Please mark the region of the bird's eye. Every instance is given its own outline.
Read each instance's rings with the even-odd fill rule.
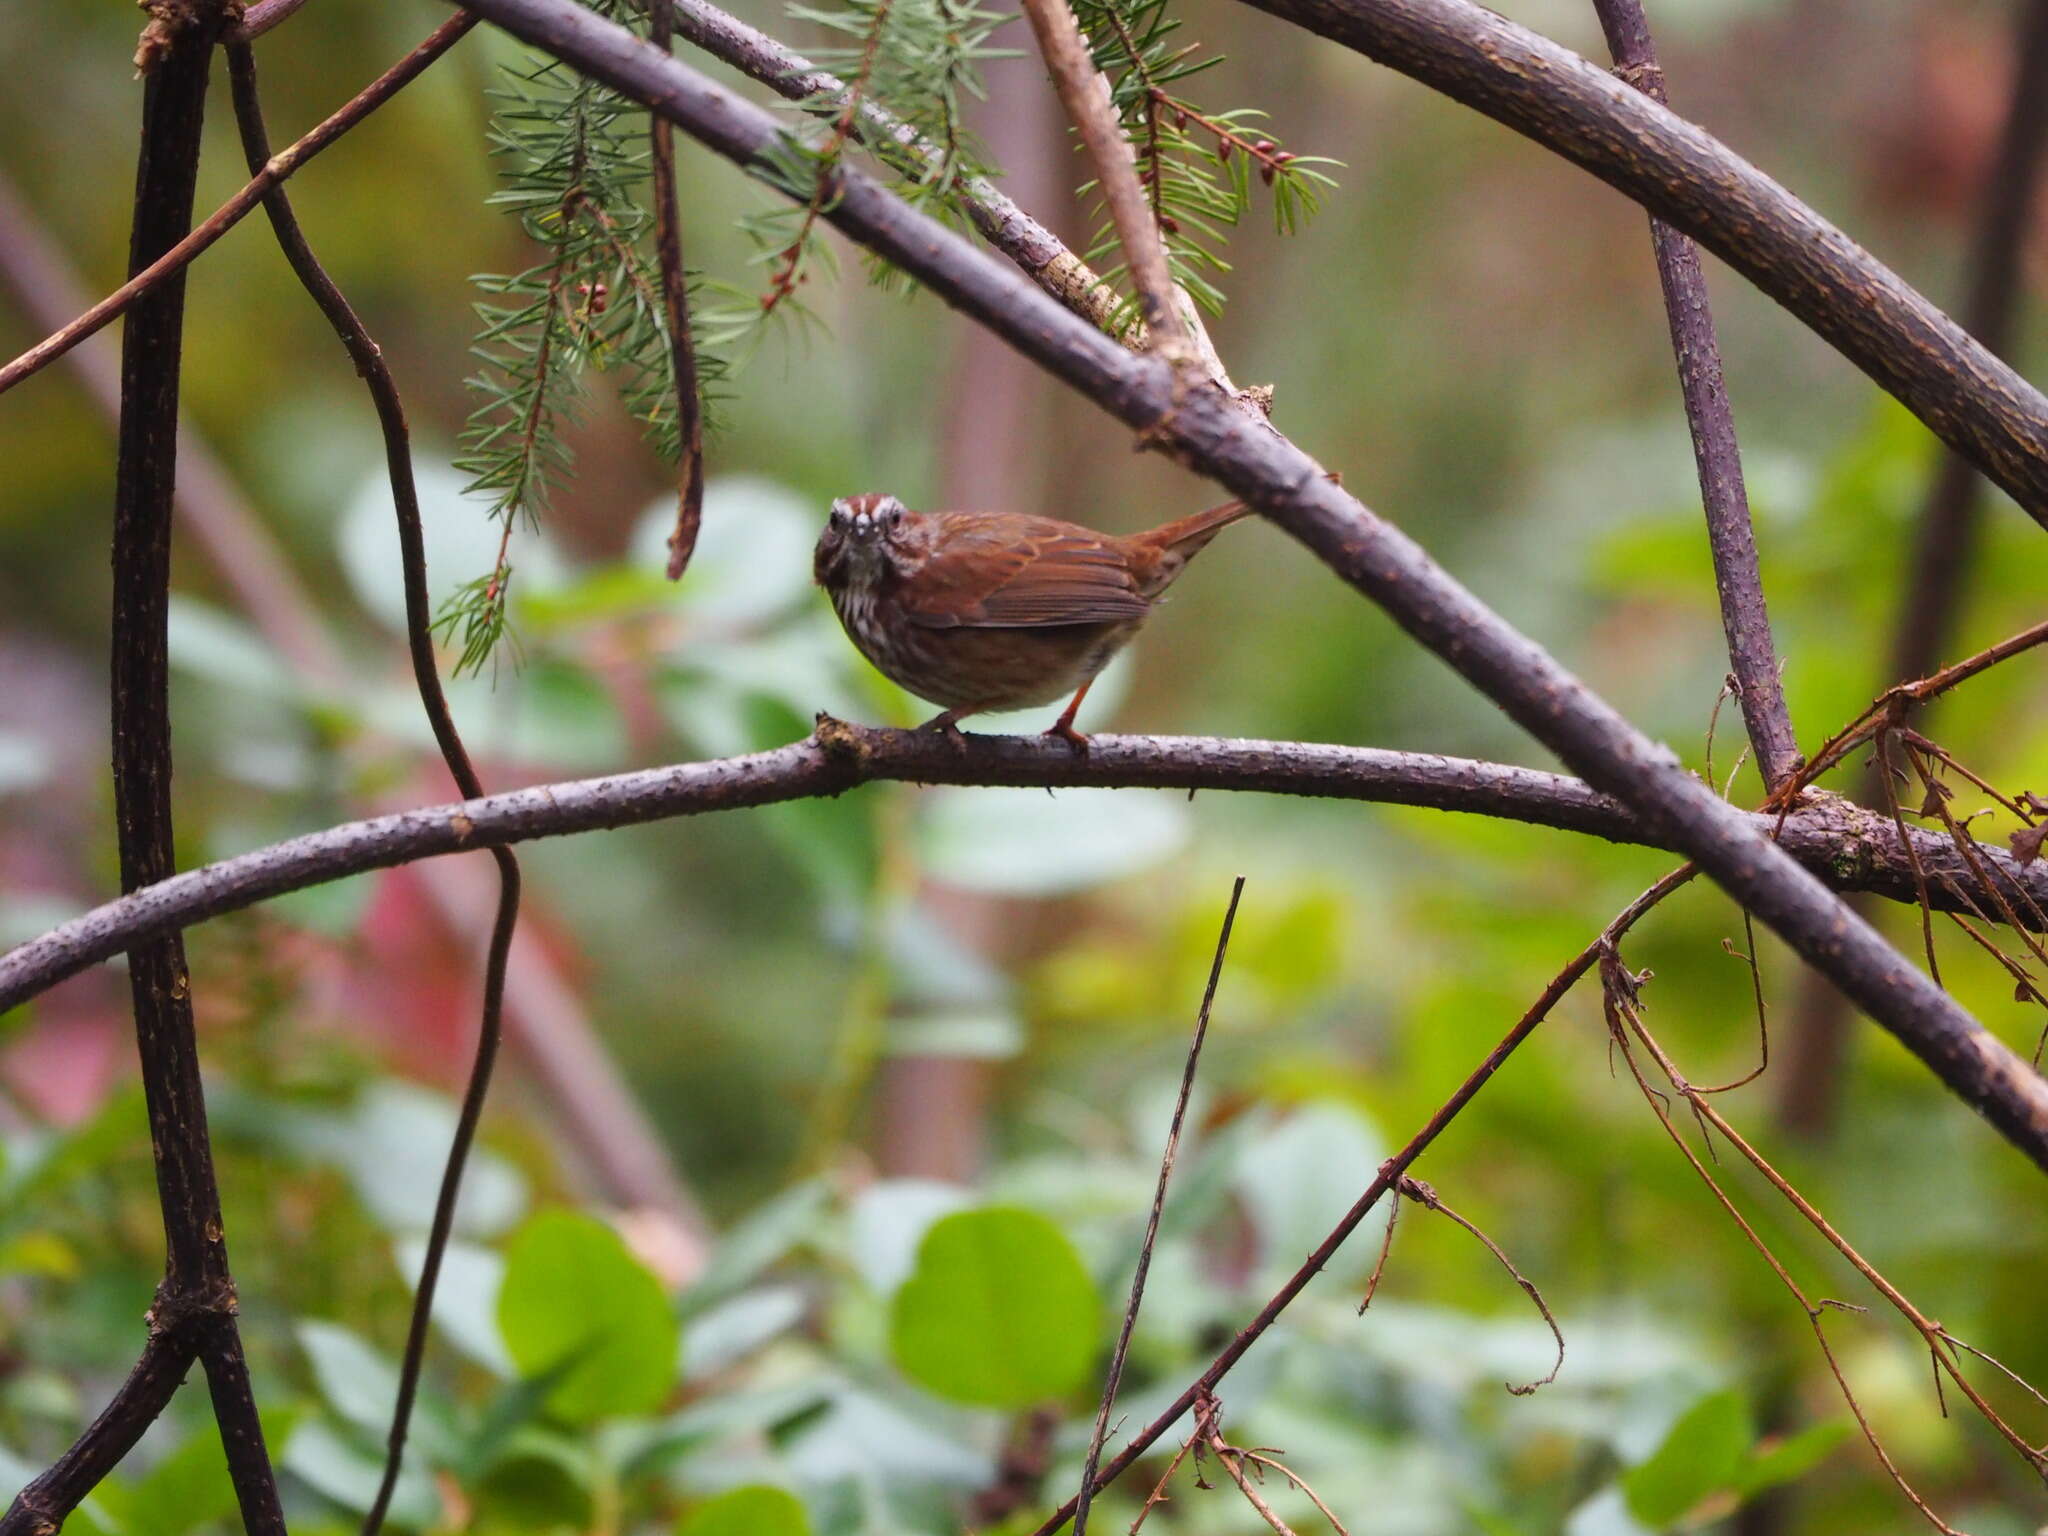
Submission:
[[[892,506],[889,515],[889,522],[892,527],[900,525],[904,514],[903,509],[900,505]]]
[[[835,503],[830,511],[829,522],[833,527],[843,527],[848,517],[843,507]]]

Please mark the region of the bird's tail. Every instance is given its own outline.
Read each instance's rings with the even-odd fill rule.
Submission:
[[[1184,561],[1200,551],[1225,527],[1251,514],[1254,509],[1244,501],[1233,501],[1165,524],[1155,531],[1160,547],[1170,550]]]

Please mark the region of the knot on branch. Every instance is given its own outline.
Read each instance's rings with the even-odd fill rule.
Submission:
[[[222,1276],[193,1287],[173,1287],[169,1279],[159,1285],[145,1319],[151,1336],[187,1337],[207,1330],[238,1315],[239,1305],[234,1283],[230,1277]]]
[[[137,0],[138,6],[150,16],[138,40],[133,62],[137,78],[150,74],[173,47],[186,35],[202,27],[240,26],[243,12],[242,0]]]
[[[1664,75],[1660,65],[1653,60],[1632,63],[1616,64],[1612,72],[1625,83],[1642,93],[1661,98],[1664,87]]]
[[[871,747],[868,732],[858,725],[842,721],[822,711],[815,716],[813,740],[828,756],[860,763],[869,758]]]

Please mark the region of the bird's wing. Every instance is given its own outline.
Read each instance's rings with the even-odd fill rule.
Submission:
[[[931,556],[901,594],[915,599],[907,610],[912,622],[926,628],[981,627],[1032,627],[1128,621],[1144,617],[1150,605],[1133,584],[1125,558],[1095,534],[1049,519],[1029,519],[1020,540],[1016,523],[1004,530],[984,529],[964,518],[946,531],[938,552]]]

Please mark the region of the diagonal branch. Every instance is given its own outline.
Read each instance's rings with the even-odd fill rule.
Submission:
[[[135,271],[126,283],[81,315],[0,368],[0,394],[52,362],[177,275],[259,204],[268,190],[281,183],[420,74],[474,25],[475,17],[460,14],[435,30],[427,39],[320,124],[273,158],[256,176],[210,216]]]
[[[1074,1519],[1075,1536],[1084,1536],[1100,1459],[1140,1308],[1182,1130],[1207,1032],[1213,1005],[1245,880],[1240,874],[1235,880],[1220,930],[1169,1127],[1154,1196],[1141,1242],[1126,1306],[1105,1381],[1085,1460]]]
[[[1766,788],[1775,789],[1795,771],[1800,753],[1785,701],[1759,570],[1758,556],[1734,423],[1725,385],[1717,336],[1697,246],[1654,215],[1650,221],[1653,246],[1697,467],[1730,662],[1745,723]],[[1594,0],[1619,76],[1662,106],[1669,103],[1641,0]]]
[[[984,177],[970,176],[959,179],[959,204],[979,235],[1014,262],[1048,294],[1099,329],[1111,328],[1119,305],[1116,293],[1055,235]],[[704,0],[672,0],[678,35],[793,102],[812,104],[812,109],[829,118],[844,110],[850,92],[847,84],[778,41]],[[939,161],[945,152],[866,95],[857,100],[854,131],[888,166],[916,175]],[[1143,345],[1143,331],[1132,327],[1122,338],[1135,349]]]
[[[204,866],[103,905],[0,955],[0,1012],[144,939],[314,885],[367,871],[481,848],[837,794],[871,781],[966,785],[1233,790],[1352,800],[1492,816],[1671,851],[1675,845],[1619,803],[1576,780],[1535,770],[1445,757],[1305,743],[1097,735],[1084,759],[1056,740],[968,735],[964,749],[915,731],[868,729],[825,720],[812,738],[750,756],[543,785],[347,823]],[[1746,822],[1819,876],[1904,903],[1918,900],[1914,862],[1941,878],[1933,900],[1963,911],[1994,907],[1948,838],[1912,828],[1903,846],[1888,818],[1832,797],[1816,796],[1797,814],[1752,813]],[[2048,859],[2021,868],[2004,849],[1978,844],[1979,857],[2021,907],[2048,898]]]
[[[1820,335],[2013,496],[2034,519],[2048,527],[2048,398],[1850,238],[1717,140],[1571,51],[1469,0],[1247,0],[1250,4],[1360,52],[1520,132],[1594,175],[1697,240]]]
[[[829,216],[837,228],[903,270],[1116,417],[1260,509],[1589,781],[1630,806],[1811,962],[1827,973],[1952,1089],[2048,1169],[2048,1084],[1819,882],[1536,644],[1499,617],[1407,537],[1329,480],[1323,468],[1216,387],[1184,388],[1168,364],[1126,352],[937,221],[918,213],[864,175],[848,170]],[[467,0],[468,5],[521,37],[664,114],[709,147],[764,177],[785,136],[771,115],[569,0]],[[2036,467],[2048,477],[2048,453]]]
[[[1146,326],[1161,355],[1176,366],[1192,360],[1192,341],[1178,304],[1160,230],[1138,176],[1134,153],[1112,104],[1109,82],[1097,68],[1068,0],[1023,0],[1023,6],[1056,91],[1094,167],[1098,187],[1121,245]]]

